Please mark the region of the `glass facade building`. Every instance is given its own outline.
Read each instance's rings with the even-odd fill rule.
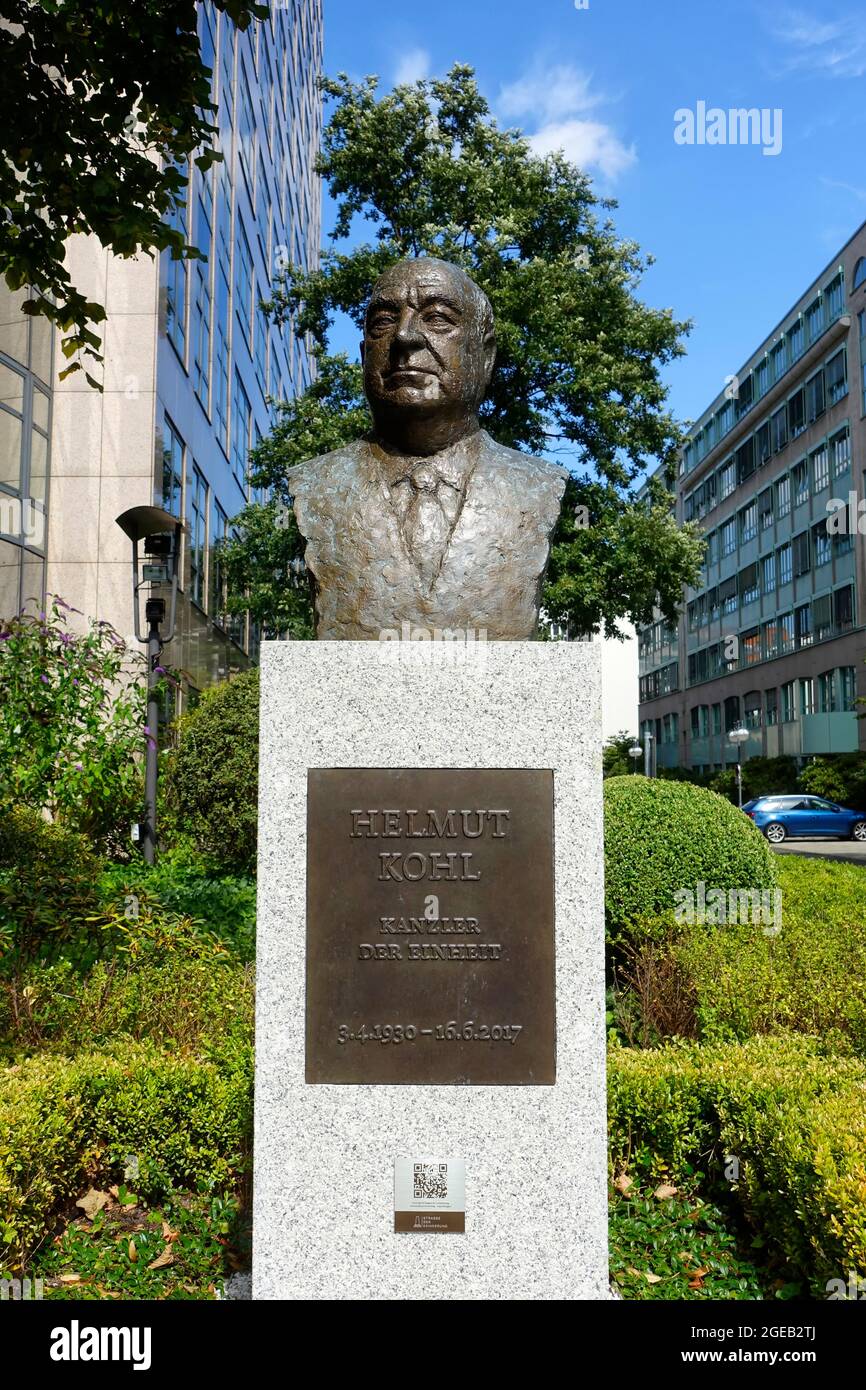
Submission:
[[[862,226],[692,428],[682,455],[676,489],[677,519],[698,524],[708,545],[698,586],[685,590],[679,623],[672,629],[660,619],[639,632],[640,732],[653,734],[659,764],[711,771],[736,762],[736,748],[726,736],[739,723],[750,731],[742,756],[808,756],[866,748],[866,722],[857,720],[857,698],[866,696],[864,583],[866,576],[866,318],[866,225]]]
[[[42,601],[46,585],[87,616],[107,619],[126,637],[133,630],[130,555],[114,518],[131,505],[160,504],[183,520],[184,532],[178,635],[165,657],[184,672],[188,695],[255,657],[256,635],[246,618],[227,616],[217,545],[249,498],[248,451],[271,429],[277,402],[308,387],[314,368],[309,346],[290,326],[273,325],[261,308],[282,265],[316,267],[320,240],[320,188],[314,165],[321,135],[321,105],[317,87],[322,61],[322,0],[293,0],[271,7],[271,17],[242,33],[209,3],[198,6],[201,54],[212,75],[220,159],[204,175],[193,166],[186,202],[175,221],[205,258],[188,262],[142,256],[126,260],[107,255],[93,238],[72,238],[66,260],[74,284],[105,305],[103,392],[83,386],[83,372],[60,383],[51,369],[51,330],[38,319],[28,323],[11,295],[4,295],[0,317],[0,504],[2,609],[8,612],[30,596]],[[44,510],[40,543],[23,529],[32,517],[25,500]],[[14,498],[19,497],[22,522],[13,536],[5,528]]]

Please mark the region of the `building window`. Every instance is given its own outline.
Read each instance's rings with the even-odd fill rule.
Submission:
[[[721,535],[721,552],[723,557],[727,556],[735,552],[737,543],[737,537],[736,520],[732,518],[720,527]]]
[[[216,271],[216,311],[214,325],[214,414],[215,434],[224,451],[228,452],[229,363],[228,339],[230,306],[229,285],[224,269],[220,264]]]
[[[211,298],[205,269],[198,263],[195,270],[196,280],[193,338],[193,383],[196,394],[205,411],[209,411],[210,397],[210,347],[211,325]]]
[[[762,589],[765,594],[769,594],[775,591],[776,587],[776,559],[775,554],[771,553],[763,558],[761,563],[762,567]]]
[[[737,580],[736,576],[731,576],[720,584],[719,589],[720,602],[723,614],[731,614],[737,612]]]
[[[785,684],[781,687],[781,706],[782,722],[787,723],[794,722],[796,718],[795,687],[795,683],[792,681]]]
[[[771,620],[763,625],[762,634],[762,647],[764,658],[768,660],[773,658],[778,655],[778,625],[775,620]]]
[[[835,669],[818,675],[818,713],[834,713],[837,709],[836,678]]]
[[[812,423],[824,413],[825,407],[825,387],[823,370],[820,370],[807,381],[805,389],[805,405],[807,422]]]
[[[742,665],[747,666],[759,663],[762,659],[761,646],[761,635],[759,629],[754,629],[743,634],[741,639],[742,659]]]
[[[790,478],[787,474],[775,484],[776,494],[776,513],[779,518],[782,518],[790,513],[791,507],[791,499]]]
[[[815,560],[815,567],[818,568],[829,563],[831,559],[831,539],[827,532],[827,524],[825,520],[815,524],[812,529],[813,545]]]
[[[193,466],[191,483],[189,493],[188,515],[190,530],[189,546],[190,564],[190,593],[193,600],[200,606],[204,607],[205,591],[206,536],[207,500],[207,483],[203,475],[197,467]]]
[[[812,345],[823,332],[824,322],[824,317],[822,300],[820,296],[807,308],[805,317],[806,333],[806,345]]]
[[[828,593],[812,600],[812,623],[814,640],[819,641],[825,640],[833,635],[832,595]]]
[[[187,262],[181,258],[175,259],[168,249],[165,253],[167,274],[166,291],[166,335],[173,344],[182,362],[185,362],[187,295]],[[166,219],[169,226],[180,232],[186,242],[188,238],[186,207],[182,204],[175,207]]]
[[[812,645],[813,638],[812,631],[810,606],[806,604],[794,609],[796,644],[798,650]]]
[[[844,291],[843,278],[841,272],[825,287],[824,293],[827,309],[828,322],[831,322],[842,313],[844,306]]]
[[[857,262],[855,266],[852,283],[852,290],[856,290],[862,284],[866,283],[866,257],[861,257]]]
[[[809,499],[809,486],[808,463],[804,458],[796,464],[792,470],[791,476],[793,484],[795,506],[804,505]]]
[[[853,625],[853,586],[848,585],[835,591],[833,595],[833,620],[836,631],[840,632],[850,629]]]
[[[235,477],[246,493],[247,483],[247,462],[250,443],[251,419],[251,406],[239,374],[235,369],[232,408],[232,418],[231,463]]]
[[[755,384],[755,395],[756,399],[760,399],[766,393],[769,388],[770,380],[770,373],[769,360],[766,356],[756,367],[753,373],[753,377]]]
[[[779,630],[779,646],[780,654],[784,655],[795,651],[795,638],[794,617],[793,613],[781,614],[778,620]]]
[[[736,461],[732,458],[719,469],[719,494],[720,500],[724,500],[734,492],[737,485]]]
[[[800,317],[788,331],[786,335],[789,361],[792,365],[801,355],[804,349],[804,332],[803,321]]]
[[[772,416],[771,422],[774,453],[778,453],[788,444],[787,408],[784,406]]]
[[[783,339],[773,348],[770,355],[772,379],[775,384],[783,377],[787,368],[787,361],[786,346]]]
[[[228,532],[228,517],[212,493],[210,522],[209,557],[208,614],[216,622],[224,626],[225,598],[224,590],[225,584],[222,557],[222,544]]]
[[[721,704],[717,703],[712,706],[712,729],[713,735],[717,736],[721,734],[722,730],[722,711]]]
[[[794,537],[793,544],[793,562],[794,576],[798,578],[810,572],[811,564],[809,532],[805,531]]]
[[[705,563],[707,566],[714,565],[718,562],[719,554],[719,539],[717,531],[712,531],[706,536],[707,546]]]
[[[806,408],[805,389],[801,387],[788,401],[788,422],[790,438],[794,439],[804,432],[806,428]]]
[[[765,691],[765,722],[768,727],[772,727],[776,725],[778,721],[777,690],[776,687]]]
[[[812,485],[813,493],[818,493],[829,485],[830,475],[829,453],[826,445],[823,445],[813,453],[810,460],[812,477]]]
[[[235,294],[234,298],[236,317],[241,329],[244,342],[249,346],[251,340],[253,292],[253,263],[248,240],[242,225],[238,222],[237,232],[235,278]]]
[[[833,472],[834,478],[848,471],[850,464],[850,438],[847,424],[844,429],[832,438],[830,442],[830,448],[833,460]]]
[[[847,666],[839,669],[840,685],[840,709],[845,712],[853,712],[856,708],[856,672],[854,667]]]
[[[165,431],[163,445],[162,505],[166,511],[179,518],[182,516],[182,492],[184,457],[184,444],[168,417],[165,417]]]
[[[740,572],[739,577],[740,601],[742,605],[746,605],[756,600],[760,594],[758,574],[758,565],[756,561]]]
[[[800,696],[799,703],[800,712],[802,716],[811,715],[814,711],[814,683],[812,678],[804,678],[799,681],[799,692]]]
[[[753,500],[739,512],[740,532],[740,539],[743,544],[757,536],[757,501]]]
[[[761,493],[758,500],[759,520],[760,529],[764,531],[772,528],[774,519],[773,498],[773,492],[772,488],[768,488]]]
[[[755,437],[755,449],[758,466],[762,466],[770,459],[772,452],[772,444],[771,423],[768,419],[757,429]]]
[[[827,398],[830,405],[835,404],[847,394],[847,378],[846,355],[844,347],[828,362],[825,371]]]
[[[744,721],[747,728],[758,729],[762,728],[762,697],[760,691],[753,691],[746,694],[744,698]]]

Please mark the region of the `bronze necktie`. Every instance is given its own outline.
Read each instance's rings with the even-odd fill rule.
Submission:
[[[400,482],[409,484],[409,499],[403,517],[403,533],[407,548],[425,585],[430,589],[437,578],[459,509],[460,492],[429,465],[421,465]]]

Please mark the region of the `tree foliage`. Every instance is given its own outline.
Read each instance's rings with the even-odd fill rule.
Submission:
[[[76,289],[64,264],[66,239],[76,233],[94,233],[104,247],[123,257],[169,249],[174,259],[200,254],[185,244],[182,232],[164,221],[185,198],[185,163],[199,149],[198,166],[205,170],[213,160],[209,70],[202,63],[196,25],[196,0],[126,0],[121,4],[79,0],[1,0],[0,7],[0,59],[4,75],[0,93],[0,140],[4,156],[0,180],[5,218],[0,223],[0,267],[12,291],[30,284],[37,294],[23,306],[27,312],[43,314],[67,333],[62,350],[69,359],[80,353],[91,363],[102,361],[94,325],[105,319],[105,309]],[[268,6],[237,0],[213,0],[242,30],[257,18],[267,18]],[[83,367],[74,359],[62,375]]]
[[[376,77],[353,83],[345,74],[321,84],[332,105],[318,165],[338,209],[332,243],[313,273],[289,266],[275,289],[271,306],[278,320],[293,316],[297,330],[311,334],[325,378],[308,412],[305,405],[289,407],[264,467],[253,478],[285,500],[285,467],[354,435],[364,416],[359,376],[325,355],[328,333],[336,313],[347,314],[361,331],[365,304],[378,273],[401,257],[432,254],[462,265],[491,299],[497,323],[498,365],[481,411],[482,423],[499,442],[535,453],[558,454],[573,470],[552,552],[545,604],[550,617],[580,631],[615,626],[618,618],[649,622],[658,595],[664,615],[671,616],[701,554],[695,530],[676,527],[670,496],[660,481],[652,485],[650,501],[636,502],[636,489],[649,468],[671,477],[682,435],[668,408],[660,369],[681,353],[686,324],[641,302],[636,291],[649,260],[634,243],[618,239],[608,213],[615,205],[596,196],[587,177],[560,153],[539,158],[518,131],[500,129],[479,91],[471,68],[456,64],[444,79],[407,83],[380,97]],[[367,222],[374,236],[346,251],[337,248]],[[234,557],[243,572],[243,547]]]
[[[141,680],[144,658],[129,652],[119,635],[104,621],[91,620],[86,633],[69,632],[66,614],[69,606],[55,596],[49,612],[36,615],[22,613],[0,624],[0,811],[24,805],[87,835],[101,847],[121,849],[129,844],[129,821],[139,818],[143,797],[140,755],[147,735],[145,693]]]

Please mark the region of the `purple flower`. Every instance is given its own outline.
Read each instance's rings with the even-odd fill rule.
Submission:
[[[40,677],[41,681],[46,684],[50,684],[48,676],[43,673]]]
[[[75,769],[78,770],[83,770],[83,764],[79,762],[74,764]]]
[[[0,641],[4,641],[11,640],[14,635],[10,632],[0,633]]]

